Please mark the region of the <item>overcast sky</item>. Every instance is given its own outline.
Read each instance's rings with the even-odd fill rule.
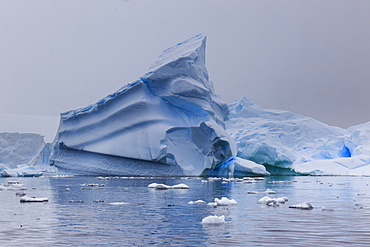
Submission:
[[[228,103],[246,96],[261,107],[286,110],[315,118],[328,124],[343,127],[370,121],[370,1],[313,0],[305,1],[293,0],[289,1],[207,0],[134,0],[130,1],[116,0],[62,0],[58,1],[46,0],[21,1],[17,0],[0,0],[0,86],[0,113],[32,114],[57,116],[61,112],[93,103],[143,75],[164,49],[200,33],[207,35],[207,45],[206,64],[216,92]]]

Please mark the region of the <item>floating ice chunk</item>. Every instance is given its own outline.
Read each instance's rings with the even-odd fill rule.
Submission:
[[[10,190],[27,190],[26,186],[25,188],[24,185],[19,183],[20,182],[14,181],[10,181],[9,180],[7,189]]]
[[[308,202],[302,202],[304,203],[300,203],[296,205],[292,205],[288,207],[290,208],[295,208],[300,209],[309,210],[313,209],[313,206]]]
[[[40,198],[32,197],[24,196],[22,197],[21,197],[20,201],[21,203],[26,202],[48,202],[48,198]]]
[[[324,211],[334,211],[334,209],[332,208],[322,207],[321,210]]]
[[[152,188],[161,190],[172,189],[189,189],[189,186],[185,184],[183,184],[183,183],[171,186],[164,184],[163,184],[152,183],[148,185],[148,188]]]
[[[266,196],[264,197],[263,197],[260,199],[258,201],[259,204],[267,204],[267,202],[268,202],[272,199],[270,197]]]
[[[183,183],[182,183],[180,184],[179,184],[171,186],[171,189],[189,189],[189,186]]]
[[[84,203],[84,201],[82,200],[70,200],[69,203]]]
[[[265,204],[268,206],[273,206],[274,207],[279,206],[279,204],[277,200],[275,199],[271,199],[270,201]]]
[[[22,197],[26,195],[26,192],[22,191],[18,191],[20,192],[16,192],[15,195],[17,196],[21,196]]]
[[[66,188],[65,191],[70,191],[70,188]]]
[[[221,199],[215,198],[214,200],[217,205],[218,206],[222,206],[237,205],[237,202],[233,199],[229,199],[226,197],[222,197]]]
[[[202,200],[198,200],[196,201],[190,201],[187,203],[192,205],[193,204],[203,204],[206,202]]]
[[[276,192],[270,189],[266,189],[265,193],[268,194],[276,194]]]
[[[22,184],[21,184],[17,181],[9,181],[8,184],[5,185],[3,184],[0,185],[0,190],[27,190],[27,188]]]
[[[171,187],[171,186],[164,184],[158,184],[153,188],[160,190],[170,189]]]
[[[244,183],[255,183],[258,181],[253,178],[249,177],[248,177],[244,177],[243,179]]]
[[[21,184],[17,181],[8,181],[8,185],[23,185]]]
[[[111,203],[106,203],[106,205],[115,205],[113,206],[120,205],[128,205],[131,203],[123,202],[113,202]]]
[[[249,194],[276,194],[276,192],[270,189],[266,189],[267,190],[263,192],[251,191],[246,192]]]
[[[74,178],[74,175],[69,175],[59,174],[61,175],[55,175],[51,177],[53,178]]]
[[[223,178],[223,183],[234,182],[234,179],[232,178]]]
[[[215,207],[217,207],[217,203],[215,202],[211,202],[207,204],[207,205]]]
[[[148,185],[148,188],[154,188],[159,184],[155,183],[152,183]]]
[[[217,225],[218,224],[222,224],[226,222],[225,220],[225,216],[224,215],[220,216],[219,216],[213,215],[215,216],[208,216],[202,219],[202,224],[213,224]]]
[[[284,204],[287,200],[288,202],[288,198],[287,197],[271,198],[267,196],[264,197],[260,199],[259,199],[258,203],[261,204],[265,204],[269,206],[278,206],[280,204]]]
[[[87,184],[88,187],[98,187],[100,185],[98,184]]]

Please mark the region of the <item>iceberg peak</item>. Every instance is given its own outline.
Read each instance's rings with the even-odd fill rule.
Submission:
[[[170,47],[163,51],[163,52],[153,64],[150,68],[150,72],[156,70],[160,67],[169,63],[180,60],[184,58],[195,61],[199,61],[201,63],[205,64],[206,36],[200,34],[197,35],[177,44],[177,45]]]

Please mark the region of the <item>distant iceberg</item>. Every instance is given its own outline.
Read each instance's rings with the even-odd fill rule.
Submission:
[[[228,106],[214,93],[213,84],[209,79],[207,70],[205,66],[205,50],[206,36],[197,35],[164,51],[151,68],[149,72],[138,80],[123,87],[116,92],[89,106],[72,110],[61,114],[59,129],[52,149],[51,163],[58,167],[78,174],[163,175],[227,175],[236,171],[245,175],[268,175],[264,167],[253,162],[236,159],[236,146],[235,142],[226,131],[224,122],[228,113]]]
[[[237,142],[238,150],[237,156],[264,165],[271,174],[276,174],[280,175],[284,174],[297,175],[305,174],[316,175],[370,175],[370,123],[354,126],[348,129],[342,129],[338,127],[329,126],[314,119],[285,111],[263,109],[256,105],[245,97],[240,100],[235,102],[229,106],[230,115],[229,119],[226,123],[227,129],[231,136]]]
[[[46,144],[42,135],[31,133],[0,133],[0,177],[26,177],[41,176],[45,170],[52,170],[49,165],[49,158],[51,151],[50,144]]]

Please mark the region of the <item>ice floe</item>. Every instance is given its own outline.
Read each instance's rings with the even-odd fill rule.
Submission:
[[[294,205],[289,206],[289,208],[293,208],[300,209],[309,210],[313,209],[313,206],[308,202],[304,202]]]
[[[40,198],[32,197],[24,196],[20,198],[20,202],[22,203],[27,202],[47,202],[50,200],[47,198]]]
[[[152,188],[160,190],[173,189],[189,189],[189,186],[185,184],[183,184],[183,183],[171,186],[164,184],[152,183],[148,185],[148,188]]]
[[[202,219],[202,224],[215,224],[213,225],[223,224],[227,221],[225,221],[225,217],[224,215],[220,216],[212,215],[214,216],[208,216]]]

